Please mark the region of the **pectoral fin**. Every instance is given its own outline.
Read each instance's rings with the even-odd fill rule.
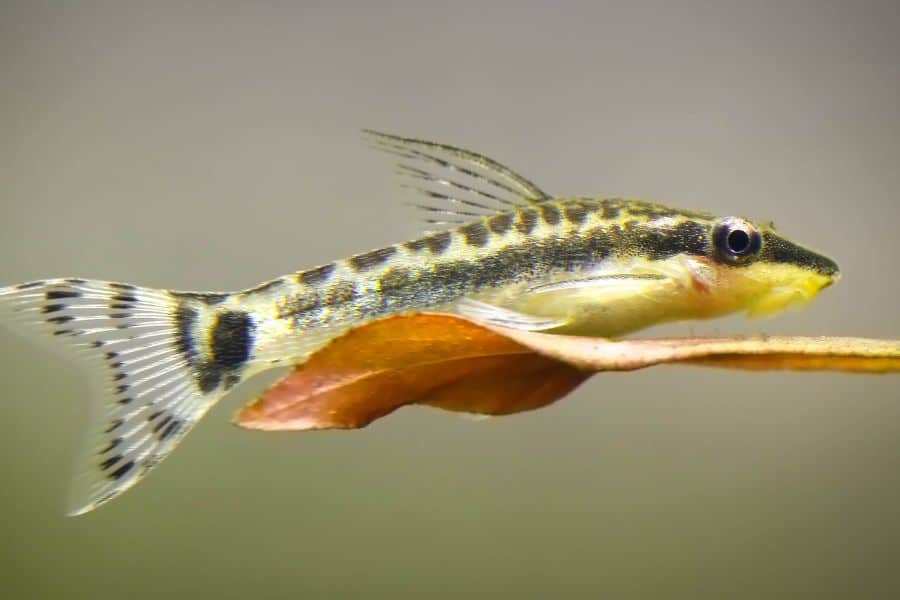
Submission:
[[[537,285],[527,289],[525,294],[544,294],[556,292],[575,291],[583,290],[601,295],[605,293],[613,294],[632,293],[639,293],[643,289],[668,279],[665,275],[654,273],[646,273],[644,274],[607,274],[581,278],[569,279],[557,282]]]
[[[461,315],[475,321],[495,326],[526,331],[539,331],[552,329],[565,325],[567,320],[530,314],[497,306],[472,299],[464,299],[455,305],[457,312]]]

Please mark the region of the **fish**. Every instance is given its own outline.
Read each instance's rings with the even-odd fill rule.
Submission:
[[[68,510],[70,515],[88,513],[132,487],[165,458],[213,405],[241,382],[265,370],[299,363],[340,334],[373,320],[405,313],[448,312],[490,325],[528,331],[617,338],[658,323],[711,318],[738,312],[766,316],[804,305],[841,276],[835,261],[785,237],[771,224],[620,197],[551,196],[529,180],[488,157],[455,146],[366,130],[371,145],[391,156],[405,187],[413,190],[427,230],[417,238],[289,274],[238,292],[203,292],[154,289],[133,284],[68,277],[38,280],[0,288],[0,324],[30,340],[43,340],[79,359],[94,386],[88,445],[79,457]]]

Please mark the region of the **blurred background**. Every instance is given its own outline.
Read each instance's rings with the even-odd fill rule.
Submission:
[[[240,2],[6,2],[0,14],[0,285],[51,276],[81,276],[178,289],[229,290],[415,235],[420,227],[385,158],[365,147],[358,130],[367,127],[466,146],[512,166],[553,194],[629,195],[682,206],[776,221],[781,231],[838,259],[845,276],[805,310],[767,321],[728,320],[657,328],[649,334],[758,333],[899,337],[900,173],[900,5],[895,2]],[[229,415],[266,386],[265,376],[244,384],[217,406],[165,464],[132,492],[80,519],[62,517],[74,456],[81,443],[89,390],[74,365],[0,331],[0,375],[6,386],[0,429],[0,596],[7,598],[592,597],[625,598],[896,597],[900,588],[900,377],[732,372],[681,367],[596,377],[566,400],[539,412],[482,422],[423,408],[406,409],[362,431],[274,435],[235,429]]]

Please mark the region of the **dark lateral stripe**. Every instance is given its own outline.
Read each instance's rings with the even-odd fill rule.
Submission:
[[[459,231],[463,234],[465,240],[468,245],[476,247],[482,247],[487,244],[490,235],[483,223],[477,222],[460,227]]]
[[[332,263],[299,273],[297,277],[300,282],[307,285],[317,285],[323,283],[329,279],[336,269],[336,265]]]
[[[398,251],[392,246],[387,247],[351,257],[348,261],[351,267],[357,272],[367,270],[381,265],[388,261]]]
[[[421,308],[423,302],[431,306],[438,306],[489,287],[499,286],[511,281],[518,281],[525,277],[536,280],[553,271],[575,272],[613,255],[643,256],[649,259],[660,259],[679,254],[707,255],[709,224],[690,222],[678,223],[671,227],[654,227],[638,221],[626,223],[613,223],[584,230],[579,235],[551,236],[538,240],[525,236],[506,246],[502,252],[437,261],[426,269],[417,269],[412,275],[412,285],[381,285],[381,305],[394,310],[407,307]],[[537,209],[527,209],[519,213],[537,216]],[[396,284],[404,284],[405,274],[398,275]],[[428,295],[420,293],[424,289]]]
[[[698,256],[707,254],[709,246],[709,227],[693,221],[685,221],[669,228],[660,228],[645,226],[637,226],[633,231],[634,236],[633,242],[639,252],[651,260],[663,260],[681,253]]]

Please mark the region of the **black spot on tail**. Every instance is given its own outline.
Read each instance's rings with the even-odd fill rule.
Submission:
[[[213,328],[211,336],[211,343],[212,362],[224,369],[229,370],[242,366],[248,359],[251,352],[255,327],[250,315],[244,312],[234,311],[228,311],[220,314]]]
[[[215,390],[219,385],[221,381],[221,371],[213,367],[206,363],[197,366],[196,377],[197,384],[202,393],[209,393]]]
[[[185,335],[185,355],[194,370],[198,387],[204,393],[210,393],[221,385],[224,379],[228,388],[240,379],[237,372],[248,360],[252,350],[255,328],[255,324],[249,314],[239,311],[224,311],[218,314],[209,334],[209,347],[208,358],[202,361],[191,336]]]
[[[198,317],[197,310],[182,304],[175,310],[176,336],[176,347],[186,359],[189,363],[194,362],[197,356],[197,352],[193,334],[193,329]]]

